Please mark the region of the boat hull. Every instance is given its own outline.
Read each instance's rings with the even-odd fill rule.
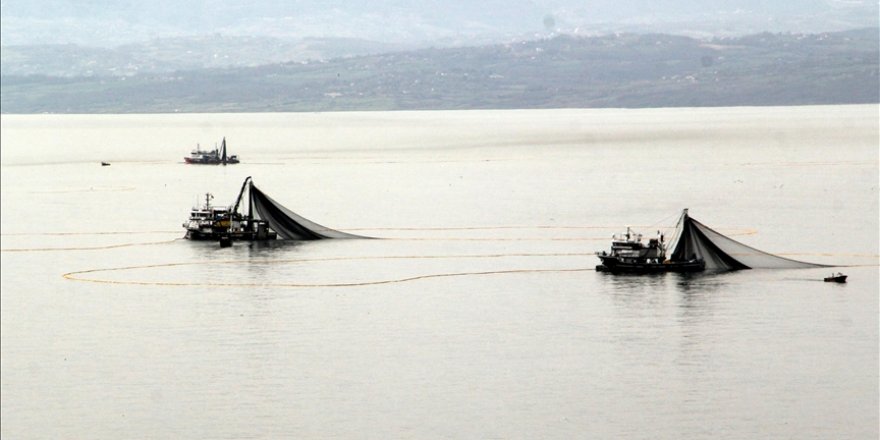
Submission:
[[[237,159],[227,160],[225,164],[222,160],[208,159],[196,159],[188,157],[184,157],[184,161],[188,164],[211,165],[237,164],[241,162]]]
[[[636,274],[651,274],[672,272],[683,273],[701,272],[705,270],[705,262],[702,260],[694,260],[679,262],[672,262],[654,263],[645,261],[629,262],[622,261],[613,257],[600,257],[602,264],[596,266],[596,270],[600,272]]]
[[[188,229],[184,238],[196,241],[218,241],[222,239],[228,238],[233,241],[253,241],[276,240],[278,235],[273,231],[262,229],[258,231],[246,231],[230,232],[225,230],[215,231],[209,231]]]

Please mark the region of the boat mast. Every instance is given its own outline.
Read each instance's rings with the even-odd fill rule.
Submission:
[[[248,217],[250,221],[252,221],[254,216],[253,215],[254,210],[253,203],[253,198],[250,193],[249,195],[248,202]],[[252,181],[251,179],[250,185],[252,188]]]
[[[236,202],[233,208],[232,213],[236,213],[238,209],[248,182],[251,180],[251,176],[248,176],[244,181],[241,187],[240,192],[236,200]],[[250,203],[247,217],[250,219],[252,218],[252,212],[250,208]]]

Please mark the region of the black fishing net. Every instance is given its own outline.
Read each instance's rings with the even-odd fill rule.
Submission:
[[[670,248],[673,249],[669,258],[674,261],[684,261],[696,258],[704,259],[707,270],[732,270],[761,268],[766,269],[784,269],[826,267],[822,265],[794,260],[764,252],[743,244],[723,235],[688,216],[686,211],[680,219],[676,235],[671,242]]]
[[[370,238],[339,231],[325,227],[302,217],[281,205],[256,187],[251,181],[249,189],[250,202],[253,216],[257,219],[266,221],[271,229],[275,231],[281,239],[296,240],[314,240],[330,238]]]

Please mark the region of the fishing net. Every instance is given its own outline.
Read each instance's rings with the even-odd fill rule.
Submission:
[[[281,205],[251,183],[249,189],[249,194],[252,213],[256,219],[266,221],[271,229],[275,231],[280,238],[291,240],[314,240],[330,238],[368,238],[331,229],[313,222],[302,217]]]
[[[769,269],[785,269],[827,267],[823,265],[789,259],[764,252],[743,244],[723,235],[701,223],[689,217],[685,211],[680,220],[678,232],[674,239],[670,259],[674,261],[684,261],[696,258],[703,258],[706,264],[706,269],[711,270]]]

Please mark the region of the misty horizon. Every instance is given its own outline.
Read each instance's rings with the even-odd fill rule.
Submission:
[[[364,40],[413,47],[489,44],[538,37],[556,33],[589,36],[618,32],[652,33],[657,32],[706,38],[768,32],[819,33],[878,26],[878,4],[865,0],[803,0],[774,4],[752,0],[735,2],[716,0],[694,4],[678,0],[645,2],[640,0],[618,1],[600,0],[587,4],[570,0],[465,2],[409,1],[384,0],[370,3],[320,2],[315,0],[246,2],[225,0],[210,2],[199,1],[111,2],[104,0],[77,2],[66,0],[3,0],[0,34],[3,46],[66,44],[101,47],[112,47],[167,38],[218,36],[235,37],[259,37],[293,40],[315,38]]]

